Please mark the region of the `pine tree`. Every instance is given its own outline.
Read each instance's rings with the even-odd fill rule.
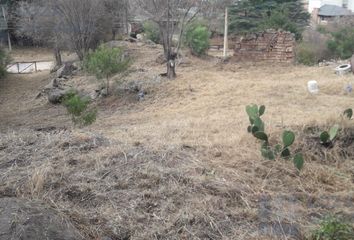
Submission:
[[[303,28],[308,24],[309,19],[309,15],[304,8],[301,0],[240,0],[230,8],[230,33],[241,34],[250,33],[272,28],[273,29],[280,29],[289,31],[294,33],[297,39],[300,39]]]

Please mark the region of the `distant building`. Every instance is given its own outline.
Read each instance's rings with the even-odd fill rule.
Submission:
[[[318,11],[317,15],[319,19],[320,23],[325,21],[326,22],[330,21],[335,18],[340,17],[353,15],[353,13],[349,10],[345,8],[334,5],[326,5],[328,4],[321,6]]]
[[[311,15],[314,22],[318,24],[327,24],[328,22],[340,17],[349,16],[353,15],[354,9],[354,0],[305,0],[305,6],[307,6],[308,11]]]
[[[353,12],[354,12],[354,0],[304,0],[304,4],[307,8],[309,13],[311,13],[312,14],[314,10],[318,9],[325,5],[332,5],[347,9]]]

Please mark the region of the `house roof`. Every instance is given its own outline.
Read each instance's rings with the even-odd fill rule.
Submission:
[[[318,15],[321,16],[330,16],[328,17],[334,16],[332,17],[338,16],[342,16],[353,15],[353,13],[349,10],[339,6],[333,5],[324,4],[319,10],[319,11]]]

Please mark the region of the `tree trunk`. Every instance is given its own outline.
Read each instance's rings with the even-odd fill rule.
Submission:
[[[62,64],[62,59],[60,50],[56,47],[54,50],[55,61],[56,61],[55,63],[57,67],[60,67]]]
[[[107,97],[109,94],[109,85],[110,81],[109,83],[109,77],[106,77],[106,87]]]
[[[175,65],[175,61],[174,59],[170,59],[167,63],[167,76],[169,79],[173,79],[176,78]]]
[[[113,42],[116,38],[116,31],[113,26],[112,33],[112,40]]]
[[[227,58],[228,44],[228,9],[226,6],[225,11],[225,17],[224,34],[224,43],[223,56],[225,60]]]
[[[82,61],[84,60],[84,52],[83,54],[82,50],[78,50],[76,51],[78,58],[79,56],[79,60]]]

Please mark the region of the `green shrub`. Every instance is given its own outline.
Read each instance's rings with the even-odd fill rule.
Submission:
[[[310,240],[354,240],[354,231],[353,226],[337,218],[333,217],[327,217],[327,218],[323,220],[320,224],[318,229],[314,231],[314,232],[311,237]]]
[[[143,23],[143,27],[144,33],[145,33],[147,38],[155,43],[160,43],[160,32],[159,28],[157,24],[151,21],[146,21]]]
[[[308,66],[312,66],[318,63],[321,60],[316,56],[316,52],[312,45],[307,43],[301,43],[299,44],[298,44],[295,50],[296,52],[296,61],[301,64],[307,65]]]
[[[280,29],[294,33],[296,40],[300,40],[302,37],[302,29],[293,22],[289,17],[289,13],[284,11],[274,10],[273,12],[261,25],[263,29]]]
[[[333,53],[328,49],[327,42],[331,37],[329,34],[323,34],[318,31],[311,28],[307,28],[303,33],[303,40],[297,44],[295,49],[296,57],[297,62],[306,65],[313,65],[318,63],[324,60],[329,60],[335,57]]]
[[[87,98],[79,96],[74,90],[73,90],[66,94],[64,98],[63,103],[66,108],[68,112],[71,116],[72,120],[75,125],[85,126],[90,125],[95,122],[97,115],[97,110],[95,109],[89,109],[90,100]]]
[[[188,28],[186,34],[186,41],[187,45],[192,51],[192,53],[198,56],[201,56],[205,54],[209,47],[209,42],[210,34],[208,30],[205,26],[199,25],[195,25]]]
[[[124,54],[124,50],[121,48],[113,48],[113,49],[102,46],[95,51],[90,53],[84,58],[84,62],[83,64],[86,71],[95,75],[99,79],[106,79],[106,85],[107,95],[109,92],[110,78],[115,74],[121,73],[125,71],[129,68],[130,61]]]
[[[354,39],[354,28],[352,27],[346,27],[348,28],[343,28],[335,32],[331,33],[332,37],[332,39],[327,42],[328,48],[335,56],[344,59],[350,58],[354,52],[354,43],[353,45]]]

